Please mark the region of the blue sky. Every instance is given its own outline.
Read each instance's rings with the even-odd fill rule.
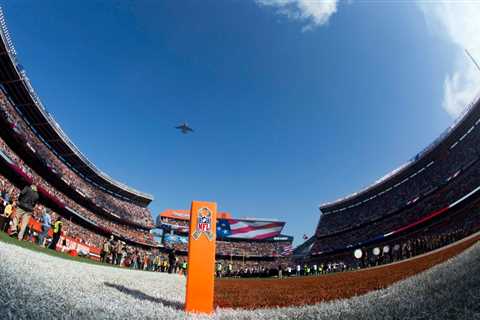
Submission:
[[[154,215],[167,208],[188,208],[192,199],[218,201],[219,208],[238,217],[278,218],[287,222],[285,233],[294,235],[298,244],[302,235],[313,233],[319,218],[318,205],[358,190],[402,164],[426,146],[451,124],[454,116],[445,106],[446,75],[458,72],[458,48],[446,37],[437,34],[427,18],[426,9],[413,2],[379,3],[358,1],[335,3],[335,11],[319,24],[300,0],[291,0],[288,6],[251,0],[201,1],[46,1],[6,0],[3,4],[10,31],[20,59],[44,104],[79,148],[100,168],[116,179],[155,196],[151,208]],[[197,131],[190,135],[182,135],[172,127],[186,120]]]

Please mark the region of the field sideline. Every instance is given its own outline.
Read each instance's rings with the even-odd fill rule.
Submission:
[[[223,307],[248,309],[310,305],[326,301],[349,298],[367,293],[371,291],[386,288],[394,283],[415,275],[449,259],[468,248],[480,240],[480,234],[476,234],[458,242],[432,252],[405,260],[386,265],[356,271],[331,274],[314,277],[289,278],[272,283],[272,279],[227,279],[217,280],[215,290],[216,305]]]
[[[405,318],[440,319],[453,318],[480,319],[480,244],[475,245],[457,257],[449,259],[450,254],[443,251],[456,248],[458,244],[441,251],[440,260],[449,260],[424,272],[392,285],[386,289],[379,290],[351,298],[321,303],[309,306],[250,310],[234,310],[227,308],[217,308],[216,313],[210,317],[202,316],[188,316],[182,311],[185,291],[185,277],[175,275],[129,270],[75,262],[70,259],[61,259],[0,241],[0,310],[2,317],[9,319],[47,319],[56,318],[71,319],[123,319],[127,318],[166,319],[293,319],[396,319]],[[352,276],[381,271],[384,277],[389,266],[370,270],[325,276],[276,281],[268,279],[269,299],[276,299],[277,286],[298,281],[305,281],[305,285],[283,291],[283,295],[308,292],[308,296],[321,296],[326,292],[310,282],[326,283],[340,276]],[[225,303],[244,303],[252,296],[243,289],[229,285],[230,300]],[[262,280],[220,280],[217,285],[233,284],[237,282],[247,284],[251,292],[266,289]],[[477,237],[460,243],[466,247],[476,241]],[[378,272],[370,284],[379,285]],[[357,287],[366,292],[372,289],[356,283]],[[222,294],[227,297],[224,287],[216,295]],[[396,264],[402,270],[405,266],[403,262]],[[257,298],[257,307],[265,300]],[[332,292],[343,292],[343,287]],[[328,300],[340,298],[332,295]],[[308,304],[315,301],[300,301]],[[247,304],[242,307],[253,307]],[[418,259],[405,262],[410,263]]]

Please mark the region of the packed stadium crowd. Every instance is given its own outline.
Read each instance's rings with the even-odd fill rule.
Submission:
[[[161,217],[161,218],[160,222],[165,224],[170,225],[187,228],[189,227],[189,220],[174,219],[166,217]]]
[[[76,218],[64,219],[61,213],[53,212],[41,201],[32,208],[30,217],[41,224],[42,230],[30,230],[24,223],[25,214],[20,199],[29,186],[21,190],[0,174],[1,203],[0,208],[0,228],[21,239],[33,241],[41,245],[55,246],[61,234],[86,245],[101,248],[101,261],[135,269],[164,272],[187,272],[186,244],[176,244],[170,249],[144,249],[138,246],[127,245],[125,240],[152,246],[157,246],[152,234],[142,228],[136,228],[108,217],[105,212],[147,228],[154,226],[148,209],[113,196],[91,185],[61,161],[32,131],[0,91],[0,116],[8,120],[13,131],[20,136],[24,144],[60,179],[85,198],[88,198],[101,208],[102,216],[90,211],[53,186],[15,153],[4,140],[0,137],[0,150],[11,162],[12,167],[19,174],[26,184],[31,184],[40,195],[74,211],[83,219],[103,230],[102,234],[111,234],[110,239],[75,222]],[[326,253],[354,246],[423,218],[445,207],[461,198],[479,186],[477,177],[480,177],[479,154],[480,133],[475,125],[443,155],[419,170],[411,173],[409,177],[373,197],[344,209],[331,209],[323,216],[316,233],[317,239],[312,251]],[[384,246],[374,254],[371,248],[362,248],[362,258],[356,259],[351,255],[340,258],[330,257],[325,261],[313,263],[303,263],[282,257],[291,253],[291,244],[283,242],[217,241],[217,256],[225,258],[216,260],[216,273],[218,277],[227,276],[233,277],[306,276],[363,268],[405,259],[446,245],[480,229],[478,212],[457,219],[462,225],[449,220],[445,228],[425,229],[421,235],[410,235]],[[164,218],[161,222],[186,228],[189,221]],[[48,227],[53,233],[52,237],[43,229]]]
[[[0,137],[0,151],[4,153],[20,170],[29,179],[28,183],[32,183],[41,188],[41,191],[47,193],[49,198],[54,199],[59,203],[66,205],[82,216],[82,217],[103,228],[106,232],[118,234],[127,239],[133,241],[153,245],[157,245],[152,235],[149,232],[142,229],[137,229],[103,217],[96,214],[86,209],[75,202],[61,192],[54,188],[47,182],[43,179],[33,170],[27,166],[23,160],[14,153],[4,141]],[[87,232],[85,237],[88,237]]]
[[[50,171],[71,188],[72,192],[76,192],[85,198],[90,200],[101,210],[108,213],[119,216],[124,219],[145,227],[150,229],[154,226],[149,209],[118,198],[98,188],[93,186],[72,170],[47,147],[28,126],[21,116],[8,100],[3,92],[0,91],[0,116],[4,117],[11,125],[16,135]]]
[[[113,234],[110,239],[91,231],[67,219],[47,208],[37,201],[35,201],[31,214],[26,223],[30,223],[22,230],[23,221],[21,193],[35,185],[27,186],[21,191],[9,183],[9,181],[0,175],[0,219],[0,231],[8,233],[11,237],[18,237],[19,240],[29,241],[40,245],[59,250],[56,245],[60,238],[65,239],[73,240],[81,244],[102,249],[102,261],[136,269],[152,270],[151,266],[156,261],[151,253],[156,252],[156,256],[160,256],[165,255],[155,250],[147,250],[138,246],[127,245],[124,241],[118,238],[114,240]],[[61,221],[61,228],[58,232],[59,239],[51,245],[55,238],[55,229],[57,221]],[[32,220],[38,222],[42,229],[38,230],[31,227]],[[107,247],[104,243],[115,244],[115,247],[111,246],[107,253],[104,251]],[[60,243],[61,250],[67,250],[66,243]],[[119,260],[121,254],[124,260]],[[148,261],[148,267],[144,264]],[[51,231],[50,235],[47,233]]]
[[[427,168],[408,180],[409,190],[417,190],[421,186],[422,194],[409,194],[408,198],[402,196],[406,193],[399,192],[397,199],[403,199],[399,202],[384,196],[368,201],[375,204],[378,200],[382,206],[382,199],[389,199],[396,205],[396,209],[389,211],[385,210],[381,215],[376,216],[375,212],[383,212],[379,209],[365,214],[364,209],[371,210],[369,206],[360,206],[348,211],[327,214],[323,215],[316,234],[321,241],[317,241],[313,251],[326,252],[368,240],[383,233],[387,233],[443,208],[456,201],[478,187],[478,177],[480,173],[478,157],[480,141],[480,133],[476,125],[469,133],[446,154]],[[350,221],[363,221],[360,223],[350,225]],[[392,196],[402,189],[397,189],[393,192],[389,192]]]
[[[475,163],[453,179],[449,179],[449,184],[445,187],[416,202],[407,208],[392,215],[386,216],[371,223],[352,228],[346,232],[341,232],[327,236],[319,237],[313,248],[313,252],[328,252],[365,242],[381,235],[389,233],[410,223],[414,223],[424,218],[428,215],[436,212],[445,208],[450,204],[458,200],[478,187],[478,178],[480,175],[480,167],[476,161]]]
[[[268,241],[264,242],[256,241],[226,241],[216,240],[216,256],[251,257],[278,257],[286,255],[291,252],[292,246],[290,242],[278,242]],[[188,243],[170,243],[166,242],[165,246],[173,248],[177,251],[185,253],[188,251]]]
[[[478,160],[479,156],[480,133],[477,125],[465,129],[465,135],[452,147],[445,153],[439,156],[423,168],[419,168],[416,172],[411,171],[409,177],[404,179],[380,192],[365,199],[358,199],[356,203],[342,208],[338,206],[323,208],[322,222],[317,229],[317,236],[325,236],[354,228],[358,226],[371,223],[378,219],[398,212],[429,195],[449,182],[455,177]]]
[[[123,225],[114,221],[110,221],[92,213],[85,209],[66,197],[64,198],[61,193],[57,191],[35,175],[34,174],[30,182],[49,193],[52,198],[64,203],[80,214],[87,220],[93,222],[107,233],[113,233],[121,235],[122,238],[138,243],[144,244],[157,245],[156,241],[154,239],[152,234],[141,229],[136,230],[136,229]],[[0,175],[1,180],[11,195],[10,198],[14,199],[19,195],[20,190],[4,177]],[[95,232],[82,227],[78,226],[78,231],[82,234],[80,238],[84,240],[96,238]],[[2,147],[0,144],[0,150],[5,151]],[[9,157],[14,156],[6,152]],[[29,170],[31,174],[34,171]]]
[[[362,248],[362,256],[356,260],[350,250],[346,255],[335,257],[327,257],[314,263],[304,263],[300,261],[296,261],[290,257],[273,257],[263,256],[263,259],[251,259],[251,257],[217,259],[215,269],[217,277],[272,277],[311,276],[364,268],[406,259],[441,247],[456,241],[480,229],[480,209],[470,210],[479,207],[475,204],[451,217],[447,217],[440,221],[393,241]],[[149,271],[187,274],[188,262],[185,255],[170,249],[147,249],[128,245],[122,240],[113,236],[109,238],[93,233],[49,210],[39,203],[35,203],[32,212],[32,218],[40,222],[43,228],[46,224],[48,229],[54,230],[58,221],[62,222],[61,235],[67,236],[87,245],[101,248],[100,258],[102,262],[129,268]],[[20,239],[27,240],[50,247],[55,238],[55,231],[53,237],[47,235],[41,236],[42,232],[37,230],[26,230],[21,233],[22,217],[14,217],[17,213],[12,207],[22,208],[22,194],[31,187],[27,186],[21,191],[10,184],[4,177],[0,176],[0,208],[3,213],[0,217],[2,231],[6,231]],[[46,214],[51,218],[45,219]],[[17,223],[10,223],[16,219]]]
[[[367,247],[362,247],[362,260],[356,260],[350,252],[350,250],[333,254],[327,254],[323,257],[319,256],[314,260],[319,261],[323,261],[332,257],[336,257],[347,262],[350,265],[364,267],[391,262],[407,258],[433,250],[466,237],[480,230],[480,213],[478,197],[477,200],[472,202],[459,210],[454,211],[434,221],[429,223],[423,228],[401,235],[401,237],[390,241],[385,240],[379,244],[373,244]],[[377,251],[377,255],[373,255],[373,248],[381,248]]]
[[[220,256],[236,256],[240,257],[244,256],[249,257],[272,257],[281,256],[288,252],[288,248],[291,248],[291,243],[281,242],[269,242],[247,241],[216,241],[216,254]]]

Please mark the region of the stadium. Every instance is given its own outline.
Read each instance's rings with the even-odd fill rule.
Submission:
[[[319,206],[320,214],[314,235],[293,249],[294,237],[283,233],[286,223],[275,218],[239,217],[223,211],[217,213],[215,222],[208,221],[208,226],[216,225],[214,314],[209,315],[184,313],[191,233],[193,211],[182,209],[166,209],[154,219],[149,206],[155,197],[118,181],[104,173],[79,150],[44,106],[21,64],[9,33],[2,9],[0,9],[0,189],[2,202],[0,208],[0,316],[9,319],[123,319],[127,318],[192,319],[391,319],[411,318],[442,319],[459,318],[472,319],[480,316],[480,274],[478,265],[480,254],[480,112],[480,96],[468,104],[461,115],[433,142],[403,165],[355,193]],[[21,198],[32,190],[39,195],[30,211],[23,206]],[[52,220],[46,229],[45,217]]]
[[[288,261],[286,257],[291,256],[293,237],[281,234],[285,223],[277,220],[252,218],[248,219],[233,219],[229,212],[220,212],[217,216],[217,233],[216,250],[217,276],[228,276],[251,277],[269,276],[277,273],[278,266],[283,264],[287,267]],[[188,255],[188,240],[190,212],[186,210],[168,210],[160,213],[157,219],[157,227],[162,231],[159,235],[159,241],[164,248],[175,249],[179,254]]]
[[[480,103],[478,99],[466,108],[464,114],[434,142],[404,165],[381,178],[370,186],[353,194],[332,202],[320,205],[321,217],[314,237],[303,251],[309,262],[325,263],[330,260],[348,261],[349,265],[359,263],[363,265],[375,265],[415,255],[463,238],[479,231],[478,200],[479,188],[476,184],[478,171],[478,144],[480,136],[478,129],[480,122]],[[351,252],[360,248],[359,261],[356,261]]]

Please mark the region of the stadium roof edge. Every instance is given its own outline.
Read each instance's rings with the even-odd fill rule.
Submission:
[[[374,182],[374,183],[356,192],[331,202],[322,203],[318,206],[320,214],[324,214],[326,210],[335,207],[337,207],[343,203],[347,203],[366,194],[374,189],[386,184],[409,169],[435,151],[438,146],[444,141],[458,128],[459,128],[472,112],[475,108],[476,105],[480,109],[480,94],[477,94],[473,100],[463,111],[451,125],[436,139],[430,144],[411,159],[399,167],[398,167]]]
[[[4,56],[8,57],[7,62],[10,64],[5,66],[4,75],[2,75],[2,85],[11,97],[11,100],[15,106],[19,106],[18,102],[23,101],[22,106],[28,106],[28,112],[22,113],[24,117],[31,118],[28,120],[41,119],[41,125],[36,130],[43,138],[50,134],[58,138],[51,143],[50,148],[68,150],[68,155],[72,160],[64,160],[71,167],[90,179],[90,183],[94,183],[100,185],[111,192],[147,206],[154,199],[153,195],[139,191],[120,182],[112,178],[98,168],[83,154],[63,131],[60,126],[46,110],[32,86],[25,72],[19,63],[16,51],[11,40],[6,24],[2,6],[0,6],[0,49]],[[29,121],[30,125],[34,127],[37,121]],[[5,79],[7,74],[14,79]]]

